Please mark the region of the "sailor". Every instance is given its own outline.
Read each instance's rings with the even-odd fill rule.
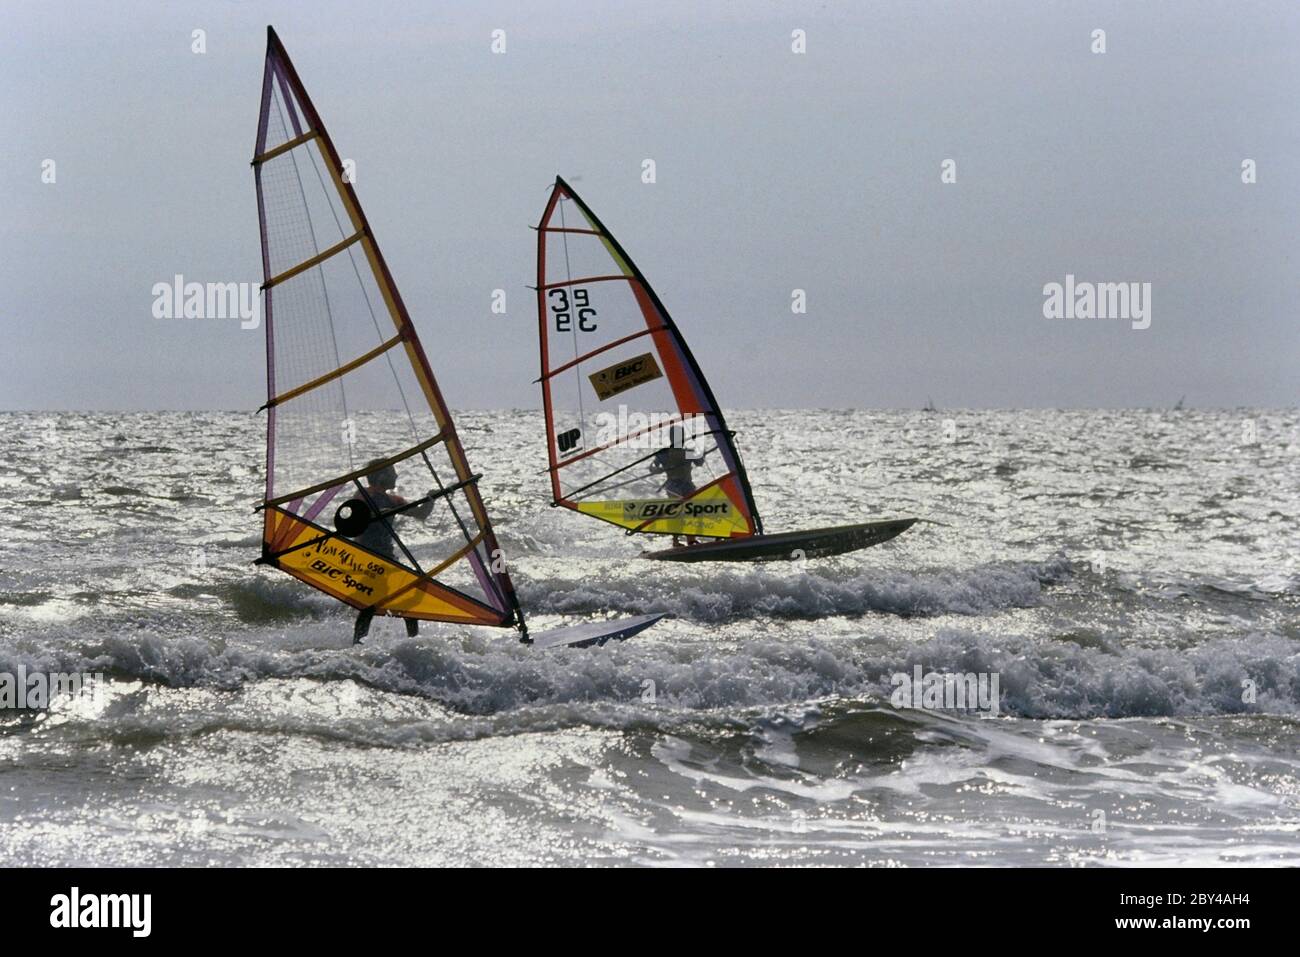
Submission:
[[[423,519],[429,515],[434,505],[432,494],[423,501],[413,505],[393,491],[397,483],[397,472],[393,464],[384,465],[384,459],[376,459],[367,464],[367,469],[375,469],[366,478],[363,494],[370,506],[373,518],[354,540],[362,547],[396,563],[400,562],[396,553],[398,544],[391,525],[402,515]],[[354,644],[359,643],[367,635],[375,610],[366,607],[359,613],[354,629]],[[405,624],[408,636],[415,637],[418,633],[418,620],[407,617]],[[397,509],[403,509],[396,514],[378,517]]]
[[[674,498],[685,499],[697,491],[692,476],[692,470],[703,463],[703,457],[691,457],[685,448],[684,429],[679,423],[670,426],[668,447],[657,452],[652,461],[650,469],[652,474],[661,473],[665,475],[663,488],[666,493]],[[681,547],[678,534],[673,533],[673,547]],[[687,534],[687,545],[696,545],[696,537]]]

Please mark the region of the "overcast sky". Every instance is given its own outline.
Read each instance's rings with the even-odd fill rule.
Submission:
[[[534,232],[550,180],[562,172],[620,240],[673,314],[725,407],[916,407],[1105,406],[1254,406],[1294,406],[1300,377],[1300,4],[1285,2],[1133,2],[645,3],[2,3],[0,39],[0,323],[0,409],[255,409],[265,399],[263,334],[230,321],[158,320],[151,288],[179,273],[196,282],[262,281],[251,160],[268,21],[274,24],[343,156],[356,161],[358,194],[452,407],[537,407]],[[1045,283],[1151,282],[1151,324],[1043,317]],[[507,315],[490,312],[495,288],[507,290]],[[806,290],[807,314],[791,313],[792,289]],[[191,52],[193,30],[206,30],[206,54]],[[792,30],[806,31],[806,54],[792,53]],[[657,183],[642,183],[642,160],[655,161]],[[506,53],[491,52],[494,29],[505,30]],[[1105,29],[1106,53],[1092,53],[1094,29]],[[1256,162],[1257,183],[1242,184],[1245,159]],[[55,183],[41,182],[44,160],[55,160]],[[946,159],[955,161],[956,183],[940,181]]]

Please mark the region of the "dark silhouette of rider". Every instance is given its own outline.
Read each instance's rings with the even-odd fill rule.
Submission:
[[[429,515],[435,503],[431,497],[414,505],[393,491],[397,483],[397,471],[391,464],[368,474],[363,492],[374,516],[363,531],[354,538],[358,545],[395,563],[400,563],[398,556],[399,544],[391,525],[404,515],[423,520]],[[374,610],[368,607],[360,611],[354,629],[354,644],[359,643],[368,633]],[[418,619],[405,618],[407,636],[415,637],[418,633]],[[382,459],[369,462],[368,469],[384,464]],[[384,515],[396,509],[403,509],[396,514]]]
[[[651,474],[661,473],[665,475],[663,488],[666,493],[674,498],[683,499],[688,497],[697,490],[692,475],[692,470],[703,463],[702,457],[691,457],[685,447],[684,428],[680,425],[672,425],[669,431],[669,446],[656,453],[650,467]],[[696,538],[690,534],[686,535],[687,545],[696,545]],[[681,547],[678,534],[673,533],[673,547]]]

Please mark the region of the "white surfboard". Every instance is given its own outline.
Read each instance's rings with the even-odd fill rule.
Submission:
[[[583,647],[593,645],[602,645],[609,641],[624,640],[650,627],[663,618],[665,614],[650,614],[606,621],[589,622],[541,633],[532,637],[532,647],[540,650],[563,646]]]

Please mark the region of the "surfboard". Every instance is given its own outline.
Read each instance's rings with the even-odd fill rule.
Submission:
[[[533,635],[532,646],[540,650],[562,646],[585,647],[629,638],[652,626],[664,617],[662,613],[624,618],[609,622],[604,621],[583,623]]]
[[[262,502],[262,564],[278,569],[349,606],[373,615],[518,629],[521,640],[530,642],[525,617],[477,482],[418,335],[358,199],[350,175],[276,33],[269,28],[253,166],[264,279],[261,287],[267,370],[266,483]],[[654,623],[641,618],[588,624],[580,634],[596,642],[632,635]],[[552,634],[547,645],[572,643]]]
[[[784,533],[777,533],[723,541],[708,542],[642,553],[640,557],[654,560],[685,562],[713,561],[760,562],[798,560],[833,556],[880,544],[901,534],[913,525],[918,519],[906,518]]]
[[[668,310],[622,246],[567,182],[558,175],[538,225],[536,289],[542,392],[552,504],[623,528],[627,534],[691,536],[713,541],[689,548],[643,553],[648,557],[680,561],[766,561],[797,558],[795,540],[766,535],[736,439],[701,369]],[[805,557],[835,554],[875,545],[907,530],[913,518],[794,533]]]

